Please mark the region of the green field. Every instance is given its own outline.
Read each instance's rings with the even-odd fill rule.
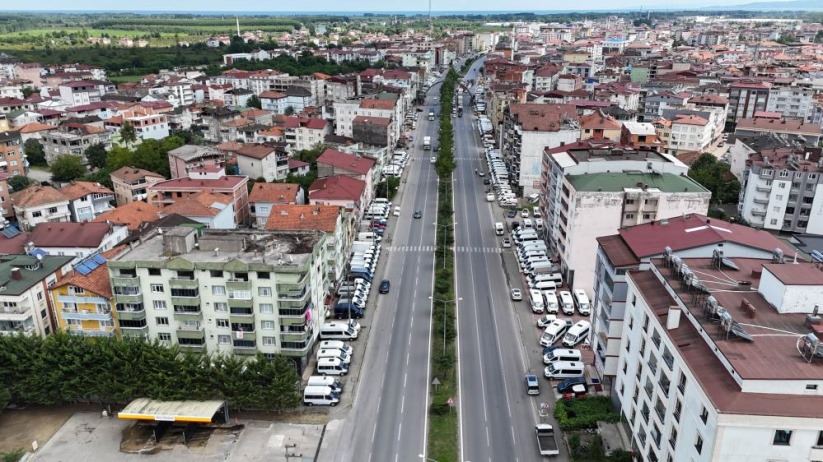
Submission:
[[[70,27],[55,27],[51,28],[34,29],[16,32],[0,34],[0,42],[7,38],[32,37],[40,37],[55,33],[74,34],[81,34],[85,31],[89,37],[99,37],[103,34],[113,38],[130,37],[146,37],[150,33],[143,31],[113,29],[101,29]],[[160,37],[170,38],[174,38],[175,33],[160,33]]]

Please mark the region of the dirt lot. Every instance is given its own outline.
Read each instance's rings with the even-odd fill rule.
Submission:
[[[74,412],[96,410],[100,406],[74,405],[72,406],[48,407],[30,407],[19,410],[6,410],[0,413],[0,452],[6,452],[18,449],[30,450],[32,441],[37,441],[40,446],[46,443]]]

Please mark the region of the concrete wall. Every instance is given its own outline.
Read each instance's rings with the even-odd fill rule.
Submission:
[[[790,192],[792,180],[790,175],[786,180],[774,180],[772,186],[771,192],[769,194],[769,202],[766,211],[766,215],[763,225],[764,229],[779,230],[783,227],[783,222]]]
[[[819,449],[812,449],[816,446],[820,428],[820,419],[727,414],[719,417],[717,438],[711,460],[735,462],[770,461],[798,461],[821,460],[823,456]],[[775,430],[792,430],[790,445],[773,445]]]
[[[806,233],[822,235],[823,233],[823,184],[819,184],[815,186],[815,193],[811,209],[809,211],[808,224],[806,228]]]
[[[818,305],[823,298],[823,286],[817,285],[787,285],[778,279],[766,268],[764,267],[758,288],[758,292],[763,296],[766,301],[776,308],[779,313],[811,313],[815,305]]]
[[[539,192],[540,187],[539,184],[541,176],[542,160],[544,149],[558,147],[563,143],[570,144],[576,142],[579,137],[579,130],[562,130],[555,132],[535,132],[523,131],[521,139],[520,156],[520,177],[517,182],[523,189],[523,197],[527,196],[531,194]]]

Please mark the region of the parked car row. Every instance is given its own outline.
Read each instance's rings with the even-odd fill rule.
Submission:
[[[491,178],[489,182],[493,185],[494,190],[494,194],[488,193],[486,198],[490,203],[496,199],[502,207],[512,207],[517,206],[517,201],[514,193],[508,183],[509,177],[508,171],[499,150],[495,149],[487,149],[486,154],[486,158]],[[483,184],[488,184],[485,180]]]
[[[352,243],[352,255],[347,282],[343,283],[338,290],[339,299],[335,305],[333,314],[336,319],[359,319],[364,316],[368,298],[381,250],[381,245],[375,240],[369,240],[363,239],[369,237],[379,238],[373,233],[361,233],[357,236],[360,240]]]
[[[405,167],[408,162],[408,154],[404,151],[396,151],[393,156],[390,162],[383,170],[383,174],[387,176],[391,176],[400,177],[402,174]]]

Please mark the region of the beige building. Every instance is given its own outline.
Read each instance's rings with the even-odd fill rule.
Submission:
[[[113,186],[116,202],[118,206],[123,205],[137,201],[148,201],[148,186],[157,182],[166,180],[162,175],[149,171],[133,167],[123,167],[110,174],[110,176]]]

